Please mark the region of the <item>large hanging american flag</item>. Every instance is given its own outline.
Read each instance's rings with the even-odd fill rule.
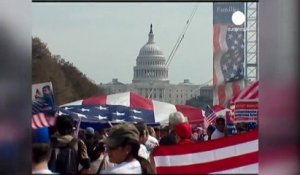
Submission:
[[[214,48],[213,59],[213,75],[214,97],[213,101],[214,105],[228,106],[229,101],[231,97],[239,92],[243,88],[244,84],[243,80],[244,78],[244,36],[244,29],[243,25],[239,26],[234,25],[231,20],[232,13],[238,10],[244,12],[244,3],[236,2],[238,3],[213,3],[213,44]]]
[[[103,96],[98,96],[80,100],[66,104],[60,106],[60,113],[65,113],[75,115],[81,118],[81,122],[98,122],[102,123],[111,122],[134,122],[143,121],[148,124],[160,123],[161,125],[168,124],[168,118],[170,113],[178,111],[182,112],[184,116],[186,116],[190,123],[203,123],[203,118],[201,110],[202,109],[189,106],[181,105],[175,105],[168,103],[157,101],[140,96],[132,92],[126,92]]]
[[[158,174],[207,174],[211,173],[215,174],[258,174],[258,131],[254,130],[246,133],[236,135],[220,139],[196,143],[182,144],[167,146],[159,146],[154,149],[153,154],[156,169]]]

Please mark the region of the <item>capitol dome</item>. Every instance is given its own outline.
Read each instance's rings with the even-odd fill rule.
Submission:
[[[136,60],[136,65],[134,68],[134,74],[133,83],[142,82],[164,82],[168,83],[169,82],[168,77],[168,69],[165,64],[166,62],[165,57],[163,51],[158,47],[154,41],[154,36],[152,28],[152,23],[150,26],[150,31],[148,35],[148,42],[140,49],[139,54]]]
[[[147,44],[143,46],[140,50],[139,54],[140,56],[143,55],[164,55],[163,51],[156,45],[153,43],[154,44],[150,43],[147,43]]]

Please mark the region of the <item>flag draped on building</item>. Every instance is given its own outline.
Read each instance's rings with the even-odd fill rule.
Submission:
[[[234,174],[241,174],[245,173],[258,174],[258,130],[254,130],[249,132],[225,138],[203,142],[187,144],[183,144],[168,146],[159,146],[154,149],[153,154],[157,172],[159,174],[206,174],[211,173]]]
[[[182,112],[188,119],[192,123],[203,123],[203,118],[201,110],[202,109],[189,106],[181,105],[175,105],[168,103],[157,101],[140,96],[132,92],[124,92],[105,96],[101,96],[91,97],[86,99],[80,100],[66,104],[60,106],[60,112],[65,113],[74,114],[81,118],[81,122],[123,122],[125,121],[130,122],[134,122],[143,121],[148,124],[160,123],[161,124],[168,124],[168,118],[170,113],[178,111]]]
[[[215,2],[213,5],[213,52],[213,79],[214,93],[213,104],[228,107],[230,98],[240,92],[244,85],[244,53],[245,49],[244,44],[244,28],[243,24],[239,26],[234,25],[231,19],[233,12],[238,11],[244,12],[244,3],[242,2],[223,3],[219,2]]]

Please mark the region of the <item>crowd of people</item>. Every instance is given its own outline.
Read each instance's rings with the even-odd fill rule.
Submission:
[[[113,174],[156,174],[155,162],[151,153],[156,146],[163,145],[186,144],[217,139],[228,136],[234,133],[246,132],[254,128],[247,127],[247,124],[239,124],[235,126],[236,132],[229,132],[224,117],[217,117],[214,125],[210,125],[206,128],[200,125],[195,125],[189,124],[187,118],[180,112],[174,112],[169,115],[169,122],[168,126],[150,127],[143,122],[133,123],[121,123],[108,128],[95,129],[91,127],[87,127],[76,132],[76,123],[72,117],[65,115],[57,117],[56,124],[54,128],[41,128],[33,130],[32,163],[32,174],[47,174],[51,173],[56,174]]]

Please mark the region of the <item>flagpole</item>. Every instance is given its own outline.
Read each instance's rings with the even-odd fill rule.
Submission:
[[[77,124],[76,130],[76,134],[75,135],[77,139],[78,137],[78,136],[80,128],[81,120],[82,120],[80,116],[79,119],[79,120]]]

